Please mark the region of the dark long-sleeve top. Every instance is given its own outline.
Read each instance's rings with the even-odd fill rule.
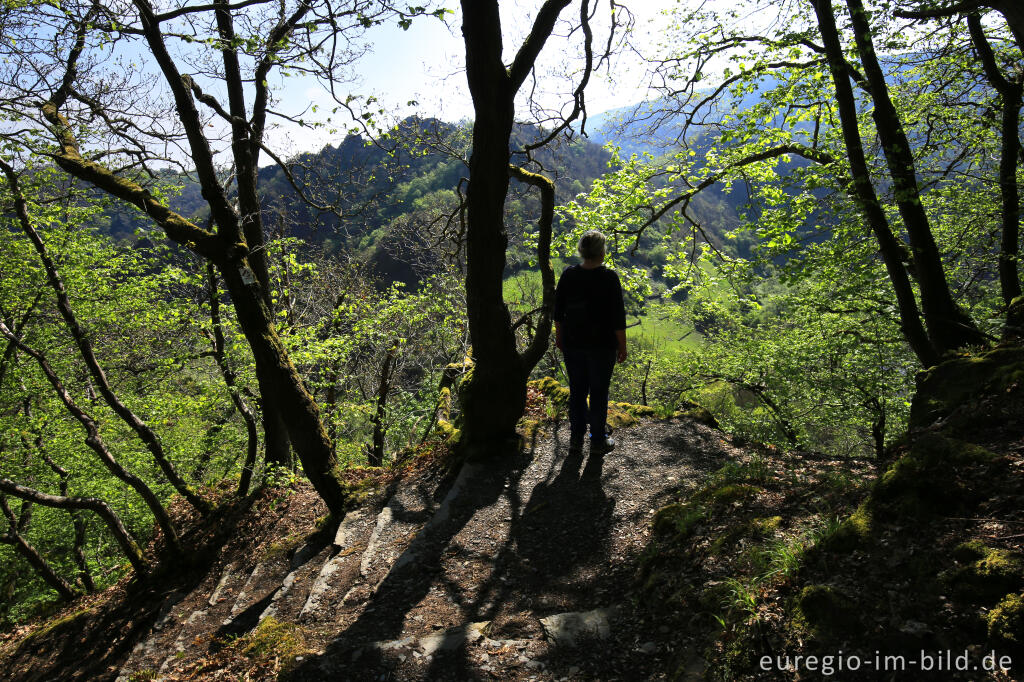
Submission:
[[[556,287],[554,313],[554,320],[561,324],[563,347],[578,348],[617,348],[618,343],[615,331],[624,330],[626,321],[622,290],[618,275],[613,271],[603,266],[587,269],[579,265],[567,267],[562,274]]]

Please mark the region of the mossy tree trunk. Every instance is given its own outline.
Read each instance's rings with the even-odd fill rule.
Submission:
[[[82,155],[73,127],[61,110],[75,93],[79,60],[96,17],[88,13],[78,22],[76,43],[68,55],[61,84],[40,107],[58,143],[53,159],[65,172],[140,208],[173,240],[212,262],[221,273],[237,314],[238,323],[252,350],[261,395],[268,412],[266,422],[269,460],[288,460],[283,435],[273,430],[277,414],[308,477],[333,514],[343,514],[347,497],[336,467],[336,459],[317,405],[305,387],[277,333],[271,306],[256,181],[269,98],[267,75],[278,59],[277,51],[287,47],[289,36],[304,22],[311,5],[301,3],[291,15],[281,17],[265,40],[268,47],[257,62],[252,81],[241,73],[237,51],[244,42],[235,39],[230,17],[232,10],[225,0],[214,1],[227,102],[227,110],[188,76],[181,73],[164,40],[161,23],[183,12],[209,12],[208,5],[159,15],[148,0],[134,0],[133,5],[138,14],[138,31],[173,97],[176,117],[181,125],[187,148],[216,232],[206,230],[181,217],[139,185]],[[204,104],[231,124],[232,148],[237,176],[238,206],[233,205],[227,188],[220,183],[212,149],[196,102]],[[241,93],[247,82],[256,90],[250,116]]]

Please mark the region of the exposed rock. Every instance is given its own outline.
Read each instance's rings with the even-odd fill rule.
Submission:
[[[440,633],[423,637],[419,641],[419,645],[425,655],[430,656],[443,651],[451,651],[457,649],[464,644],[469,644],[477,642],[483,638],[485,628],[489,625],[488,621],[465,624],[448,629]]]
[[[611,635],[611,628],[610,623],[618,609],[613,607],[593,610],[584,612],[571,612],[558,614],[540,619],[545,635],[550,641],[559,646],[575,647],[578,641],[585,638],[608,639]]]

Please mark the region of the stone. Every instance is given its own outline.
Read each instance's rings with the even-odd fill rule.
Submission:
[[[212,607],[216,606],[222,599],[221,595],[227,583],[233,576],[236,568],[234,563],[229,563],[225,568],[220,578],[208,600],[208,605]]]
[[[460,625],[435,634],[428,635],[420,639],[419,644],[425,656],[430,656],[442,651],[451,651],[457,649],[464,644],[473,644],[484,637],[484,629],[489,625],[489,621],[483,621]]]
[[[594,638],[601,640],[609,638],[611,634],[610,621],[615,615],[617,608],[605,608],[582,612],[569,612],[554,615],[540,619],[545,635],[551,642],[559,646],[575,647],[579,639],[586,638]]]

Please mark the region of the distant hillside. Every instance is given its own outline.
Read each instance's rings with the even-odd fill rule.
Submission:
[[[289,161],[289,175],[276,164],[259,169],[265,228],[272,237],[297,237],[333,253],[341,251],[371,263],[384,280],[400,280],[412,284],[437,266],[449,232],[457,231],[458,191],[468,173],[464,160],[470,155],[471,126],[411,117],[402,122],[389,138],[375,145],[354,134],[315,153],[302,154]],[[589,189],[593,181],[609,170],[613,155],[595,141],[651,147],[656,137],[643,138],[641,122],[617,130],[611,122],[626,115],[626,108],[594,116],[592,129],[604,131],[591,137],[556,143],[533,153],[533,160],[556,184],[556,203],[565,203]],[[512,180],[513,190],[507,206],[506,223],[509,233],[509,273],[525,268],[533,256],[523,237],[533,229],[540,212],[538,193]],[[737,222],[738,209],[746,196],[724,197],[710,190],[692,206],[707,233],[715,240]],[[203,225],[210,213],[195,181],[184,174],[168,172],[158,178],[158,184],[174,187],[170,201],[173,209]],[[114,204],[107,212],[101,231],[121,239],[135,240],[137,231],[151,228],[145,217],[130,207]],[[654,231],[629,258],[633,263],[651,267],[654,277],[663,258],[657,254],[659,237]],[[514,132],[512,143],[513,150],[543,136],[540,128],[525,125]]]

